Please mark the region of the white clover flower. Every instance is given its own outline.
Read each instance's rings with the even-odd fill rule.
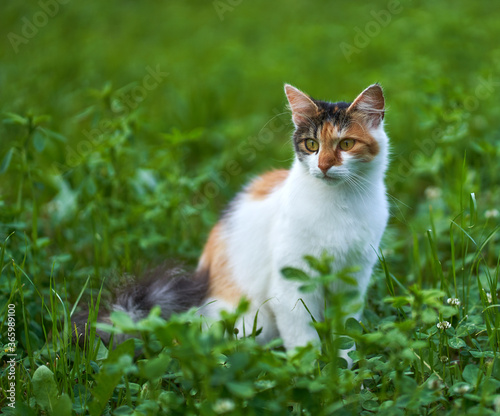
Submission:
[[[485,218],[489,219],[490,218],[496,218],[500,216],[500,212],[496,209],[493,209],[485,211]]]
[[[229,412],[235,409],[235,404],[233,400],[229,399],[218,399],[213,406],[213,410],[218,414],[221,414]]]
[[[468,393],[471,389],[471,386],[467,384],[463,384],[455,388],[455,392],[459,394],[464,394]]]
[[[444,330],[450,328],[451,326],[450,322],[446,321],[442,321],[438,323],[437,324],[438,329]]]
[[[428,381],[428,388],[432,390],[438,390],[442,389],[443,385],[443,383],[438,379],[434,378],[434,379]]]
[[[385,248],[381,250],[383,251],[382,252],[384,256],[385,257],[389,257],[393,255],[394,254],[394,250],[390,248]]]
[[[484,294],[486,297],[487,302],[491,304],[493,300],[492,298],[492,294],[489,292],[487,292],[483,289],[482,289]]]
[[[442,190],[440,188],[436,187],[427,187],[424,192],[427,199],[436,199],[440,198],[442,194]]]
[[[490,292],[486,292],[486,295],[488,303],[492,303],[492,296]]]
[[[495,412],[500,412],[500,395],[497,395],[494,400],[493,402],[493,406],[495,410]]]
[[[459,306],[461,305],[461,301],[457,298],[448,298],[447,301],[448,304],[454,306]]]

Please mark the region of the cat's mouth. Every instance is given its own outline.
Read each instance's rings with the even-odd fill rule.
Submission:
[[[341,178],[337,177],[330,177],[332,176],[323,175],[323,176],[319,178],[326,182],[332,184],[337,184],[341,182]]]
[[[340,175],[335,173],[330,173],[330,175],[326,174],[322,173],[324,172],[314,171],[316,172],[311,172],[312,176],[313,176],[331,185],[337,185],[343,183],[345,179],[344,175]]]

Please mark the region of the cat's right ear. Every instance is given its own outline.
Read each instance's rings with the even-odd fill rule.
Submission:
[[[285,83],[285,93],[287,97],[290,108],[292,112],[292,119],[296,127],[300,126],[299,125],[307,123],[311,118],[317,114],[318,108],[314,102],[310,97],[291,85]]]

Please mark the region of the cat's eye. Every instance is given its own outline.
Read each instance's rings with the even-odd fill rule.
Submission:
[[[305,146],[307,150],[311,152],[315,152],[318,150],[319,146],[318,142],[312,139],[306,139],[305,142]]]
[[[341,150],[346,151],[348,151],[352,149],[353,148],[355,144],[355,140],[353,139],[344,139],[340,141],[339,145]]]

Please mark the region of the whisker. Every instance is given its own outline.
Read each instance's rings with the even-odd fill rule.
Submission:
[[[362,183],[358,182],[354,177],[346,176],[345,175],[345,180],[349,187],[358,195],[362,202],[365,207],[367,206],[366,203],[366,198],[365,200],[366,193]]]

